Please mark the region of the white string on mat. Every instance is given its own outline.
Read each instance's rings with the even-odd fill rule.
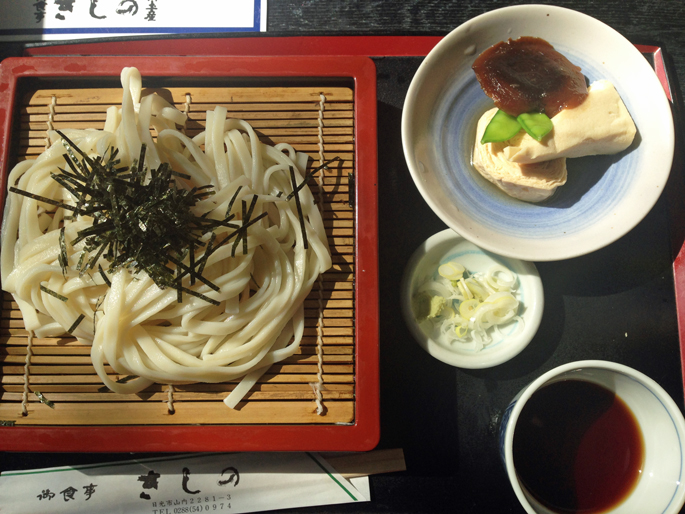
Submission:
[[[189,116],[190,108],[192,102],[192,98],[190,93],[186,93],[185,96],[186,102],[185,100],[183,111],[187,118]],[[186,128],[184,124],[181,129],[181,132],[185,134]]]
[[[30,364],[32,353],[33,331],[29,330],[27,340],[27,352],[25,360],[24,371],[23,380],[24,378],[22,401],[22,416],[28,416],[28,399],[29,393],[30,371]]]
[[[314,392],[316,399],[316,411],[317,415],[324,415],[326,410],[323,401],[322,389],[325,389],[323,375],[323,328],[324,324],[323,307],[323,282],[322,273],[317,278],[318,286],[318,308],[317,341],[316,349],[317,357],[317,382],[310,384]],[[323,113],[325,109],[326,96],[320,92],[320,98],[318,116],[318,136],[319,158],[320,167],[324,162],[323,125]],[[324,206],[324,174],[326,167],[321,169],[317,179],[318,183],[318,205],[323,217]]]
[[[22,416],[28,416],[28,404],[30,373],[30,362],[32,354],[32,344],[34,335],[32,330],[28,330],[27,345],[27,352],[25,361],[23,378],[24,380],[22,398]],[[49,110],[46,122],[47,128],[45,134],[45,150],[49,149],[51,145],[51,141],[49,136],[49,132],[54,130],[54,119],[56,112],[55,106],[56,108],[57,99],[56,95],[52,95],[50,104],[48,106]]]
[[[52,95],[51,99],[51,103],[49,105],[49,111],[47,120],[46,125],[47,123],[47,128],[45,138],[45,149],[47,150],[51,145],[51,141],[49,135],[50,131],[54,130],[54,123],[56,100],[56,96]]]
[[[168,410],[169,414],[174,414],[175,412],[174,401],[173,392],[174,394],[174,389],[172,384],[168,384],[168,396],[167,400]]]

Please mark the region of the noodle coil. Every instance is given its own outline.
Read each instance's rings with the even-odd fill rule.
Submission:
[[[206,130],[191,139],[176,127],[184,122],[186,116],[155,94],[141,98],[142,80],[137,68],[125,68],[122,72],[123,99],[121,108],[109,107],[104,130],[64,130],[64,135],[92,158],[106,159],[114,147],[123,166],[134,166],[144,144],[146,148],[146,175],[165,162],[184,177],[175,176],[176,187],[188,189],[212,184],[214,193],[198,202],[192,209],[212,219],[223,219],[224,214],[236,214],[232,223],[242,226],[241,203],[254,204],[253,219],[266,212],[266,216],[246,228],[245,246],[225,244],[209,252],[208,247],[234,230],[223,226],[203,236],[203,246],[194,249],[195,262],[207,258],[201,275],[216,288],[185,275],[182,286],[199,295],[184,294],[180,304],[177,289],[158,286],[148,274],[122,267],[112,271],[106,258],[100,256],[94,269],[102,268],[106,274],[80,271],[79,260],[95,257],[82,241],[72,244],[82,230],[93,225],[93,219],[37,199],[9,193],[2,224],[1,276],[3,289],[13,295],[23,315],[26,328],[39,337],[60,337],[73,326],[72,335],[92,346],[91,359],[97,373],[108,388],[119,393],[135,393],[154,383],[174,384],[193,382],[216,383],[246,377],[225,401],[233,408],[269,365],[291,356],[298,349],[304,330],[304,302],[318,276],[331,266],[331,256],[322,219],[308,186],[298,191],[303,221],[297,213],[290,170],[300,185],[307,158],[285,143],[272,146],[262,143],[250,125],[242,120],[228,119],[226,109],[220,106],[207,113]],[[76,205],[74,195],[51,177],[64,167],[67,150],[58,133],[49,131],[50,147],[36,159],[19,163],[9,174],[8,186],[68,205]],[[114,381],[106,372],[107,363],[118,374],[139,377],[126,383]],[[68,259],[65,268],[60,265],[60,237],[64,237]],[[150,125],[157,130],[156,142],[151,135]]]

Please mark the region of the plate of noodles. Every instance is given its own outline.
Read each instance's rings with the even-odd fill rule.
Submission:
[[[327,150],[322,128],[326,107],[346,100],[362,113],[349,137],[375,144],[375,71],[369,59],[349,58],[328,65],[324,59],[202,59],[74,58],[71,67],[52,59],[32,58],[24,69],[16,62],[2,63],[0,81],[11,85],[0,97],[0,102],[13,103],[17,82],[41,75],[81,77],[85,85],[92,76],[119,77],[121,87],[98,91],[102,98],[120,98],[119,102],[103,109],[99,126],[78,119],[71,128],[53,118],[66,95],[57,89],[38,89],[30,103],[42,95],[51,96],[51,106],[43,147],[10,164],[9,141],[17,132],[5,131],[2,174],[4,195],[1,273],[6,307],[17,328],[9,344],[26,345],[23,394],[0,404],[0,419],[10,419],[2,449],[29,448],[19,426],[41,425],[65,434],[88,434],[67,439],[61,450],[139,451],[157,449],[215,450],[266,449],[370,449],[378,438],[377,357],[377,317],[360,317],[356,313],[377,310],[376,247],[357,246],[353,223],[341,224],[352,236],[352,258],[332,234],[331,212],[340,209],[360,217],[355,230],[376,233],[375,150],[358,144],[355,155]],[[291,130],[283,135],[246,118],[263,96],[291,98],[309,94],[309,145],[299,143],[304,137]],[[187,88],[179,103],[168,89],[145,90],[143,86],[150,77],[163,86],[162,76],[183,77],[189,83],[208,77],[260,77],[253,87],[231,90],[230,97],[211,106],[212,88]],[[348,387],[337,387],[323,356],[323,345],[333,341],[324,327],[337,302],[349,308],[346,335],[340,371],[352,379]],[[331,294],[326,283],[349,282],[356,264],[371,273],[355,279],[363,293]],[[355,174],[357,204],[344,205],[328,191],[348,185],[346,173]],[[40,386],[45,380],[30,359],[34,351],[50,355],[44,374],[62,386]],[[54,349],[67,346],[89,358],[87,367]],[[342,76],[340,88],[316,88],[317,78]],[[300,84],[282,89],[278,78],[287,75]],[[161,424],[172,428],[163,439],[153,427]],[[116,438],[104,437],[108,425],[117,425]],[[198,430],[221,437],[196,439]],[[90,89],[84,88],[83,103],[91,102]],[[318,427],[340,427],[327,435]]]

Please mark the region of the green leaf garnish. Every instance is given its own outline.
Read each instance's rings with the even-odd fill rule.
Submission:
[[[523,113],[516,118],[518,122],[530,136],[540,142],[553,128],[552,120],[544,113]]]
[[[486,128],[481,139],[481,144],[506,141],[512,138],[520,131],[521,127],[517,118],[501,110],[498,110],[493,117]]]

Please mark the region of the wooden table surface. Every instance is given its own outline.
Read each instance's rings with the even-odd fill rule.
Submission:
[[[372,502],[305,509],[296,512],[423,513],[448,512],[481,514],[522,513],[499,460],[496,433],[499,417],[515,392],[542,373],[565,362],[587,358],[614,360],[634,367],[658,381],[683,409],[683,393],[670,240],[673,196],[665,193],[644,221],[617,242],[590,255],[560,262],[537,263],[545,289],[546,313],[537,336],[523,354],[508,363],[489,370],[472,371],[454,369],[431,358],[416,345],[402,321],[399,306],[399,279],[410,254],[426,237],[446,227],[428,208],[409,178],[401,147],[400,120],[403,97],[421,58],[376,59],[378,83],[381,336],[381,448],[404,448],[407,471],[371,477]],[[492,0],[355,0],[268,0],[267,36],[328,35],[444,35],[465,21],[490,10],[515,3]],[[685,0],[576,0],[560,0],[553,4],[584,12],[613,27],[633,43],[662,46],[677,102],[685,95]],[[24,454],[0,453],[0,470],[25,469],[129,458],[121,455],[48,454]],[[0,46],[0,58],[20,54],[23,46],[13,43]],[[684,169],[673,169],[680,176]]]

